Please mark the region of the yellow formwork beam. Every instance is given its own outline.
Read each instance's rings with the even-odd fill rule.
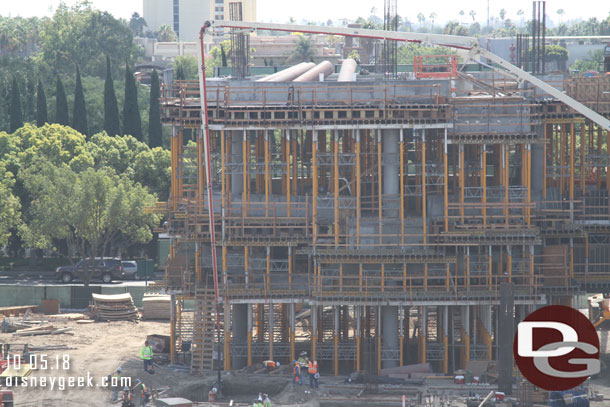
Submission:
[[[249,146],[247,144],[247,131],[243,130],[242,150],[243,168],[243,177],[242,200],[241,210],[243,218],[247,216],[248,208],[247,202],[249,202],[248,199],[249,182],[248,173],[247,169],[248,169]]]
[[[291,215],[291,170],[290,166],[291,154],[291,143],[290,139],[291,137],[290,130],[286,130],[285,150],[286,154],[285,153],[286,163],[286,194],[287,216],[290,217]]]
[[[459,174],[458,178],[459,186],[459,200],[460,208],[459,210],[462,224],[464,221],[464,201],[465,179],[465,173],[464,169],[465,165],[464,158],[465,160],[464,153],[464,145],[460,143],[458,147],[459,151]]]
[[[269,134],[268,130],[264,130],[264,158],[265,172],[264,176],[265,198],[265,216],[268,217],[269,215],[269,203],[270,189],[271,175],[270,171],[269,142]]]
[[[447,130],[445,127],[444,134],[444,144],[443,157],[444,179],[444,187],[443,185],[444,193],[444,219],[445,231],[448,232],[449,230],[448,205],[448,186],[449,182],[448,177],[448,153],[447,134]],[[402,170],[402,154],[401,156],[401,172]],[[403,237],[403,244],[404,242],[404,235]],[[401,143],[401,149],[402,147],[402,141]],[[402,196],[402,190],[401,192],[401,198]],[[402,217],[400,221],[403,221]]]
[[[426,137],[425,130],[422,129],[422,141],[421,154],[422,176],[422,187],[422,209],[423,231],[423,245],[427,244],[427,219],[426,190]],[[425,283],[427,288],[427,275],[426,277]]]
[[[318,133],[315,129],[312,132],[312,196],[312,244],[315,245],[317,238],[317,208],[318,186],[318,174],[317,157],[318,137]]]
[[[404,205],[405,205],[404,198],[404,184],[405,180],[404,175],[404,137],[403,130],[401,127],[400,132],[399,149],[400,181],[400,189],[399,187],[400,195],[400,206],[401,236],[401,244],[405,244],[404,233],[405,210]]]
[[[360,242],[360,229],[361,207],[361,163],[360,150],[361,146],[360,141],[360,131],[356,129],[356,141],[355,145],[356,165],[356,241],[358,245]],[[361,278],[360,280],[360,287],[361,285]]]
[[[483,224],[485,228],[487,225],[487,207],[486,209],[487,198],[486,194],[487,186],[486,178],[487,174],[486,147],[485,143],[481,147],[481,173],[480,177],[481,177],[482,199],[482,204],[483,202],[482,210]]]

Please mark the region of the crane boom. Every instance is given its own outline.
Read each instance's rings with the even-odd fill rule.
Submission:
[[[442,46],[469,50],[469,57],[471,58],[478,55],[491,60],[504,69],[503,73],[516,77],[531,84],[559,100],[585,117],[594,122],[606,131],[610,131],[610,120],[538,78],[526,72],[500,57],[480,47],[476,38],[450,35],[422,33],[402,32],[378,30],[372,30],[357,28],[324,27],[251,22],[214,20],[206,23],[213,27],[252,30],[269,30],[345,36],[421,43],[427,45]]]

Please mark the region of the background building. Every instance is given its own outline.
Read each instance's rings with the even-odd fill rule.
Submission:
[[[242,13],[244,21],[256,21],[256,0],[143,0],[143,18],[146,20],[148,27],[151,31],[156,31],[163,25],[168,25],[174,29],[181,41],[197,41],[199,30],[203,22],[210,19],[215,19],[220,20],[224,19],[229,20],[229,4],[235,2],[242,3]]]

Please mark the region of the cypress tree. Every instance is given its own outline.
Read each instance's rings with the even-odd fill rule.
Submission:
[[[149,114],[149,147],[153,148],[162,146],[162,131],[160,109],[159,103],[160,91],[159,78],[156,70],[153,70],[151,77],[150,103]]]
[[[183,80],[185,79],[184,75],[184,71],[183,70],[182,65],[178,65],[176,72],[176,79],[179,80]]]
[[[63,84],[58,74],[56,86],[56,115],[55,122],[59,124],[69,126],[68,104]]]
[[[107,55],[106,59],[107,63],[106,79],[104,89],[104,129],[109,136],[121,135],[120,128],[120,122],[118,106],[111,70],[110,58]]]
[[[84,93],[82,85],[80,71],[77,65],[75,92],[73,114],[73,122],[72,127],[78,131],[82,134],[86,136],[88,135],[88,123],[86,110]]]
[[[221,51],[221,61],[222,67],[226,67],[228,66],[227,62],[227,58],[226,53],[224,48],[221,43],[220,47]]]
[[[16,77],[13,77],[13,80],[11,92],[11,99],[9,112],[10,118],[10,133],[12,133],[23,126],[23,120],[20,93],[18,83]]]
[[[38,82],[37,93],[37,107],[36,114],[37,126],[40,127],[44,126],[44,124],[48,122],[47,113],[47,104],[46,97],[42,83],[40,78]]]
[[[128,65],[126,65],[125,86],[125,95],[123,113],[123,126],[124,124],[123,134],[127,135],[131,135],[140,141],[143,141],[142,132],[140,112],[139,112],[137,96],[137,89],[134,77],[132,71]]]

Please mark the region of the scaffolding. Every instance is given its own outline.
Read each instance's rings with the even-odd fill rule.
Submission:
[[[499,285],[512,282],[517,318],[523,318],[535,305],[568,302],[577,291],[610,287],[610,227],[608,133],[560,103],[536,100],[530,93],[453,95],[456,87],[464,87],[468,79],[451,77],[411,81],[352,82],[339,86],[332,82],[299,84],[217,80],[207,86],[215,225],[222,306],[224,368],[238,368],[272,358],[287,363],[304,350],[319,359],[323,370],[336,374],[358,369],[377,373],[385,367],[428,361],[439,373],[464,368],[469,361],[497,359]],[[196,82],[178,81],[164,86],[162,93],[163,123],[172,128],[172,181],[169,202],[157,206],[167,210],[167,228],[172,238],[165,289],[176,296],[195,296],[214,282],[206,259],[211,255],[208,207],[201,158],[201,100]],[[176,328],[176,339],[189,336]]]

